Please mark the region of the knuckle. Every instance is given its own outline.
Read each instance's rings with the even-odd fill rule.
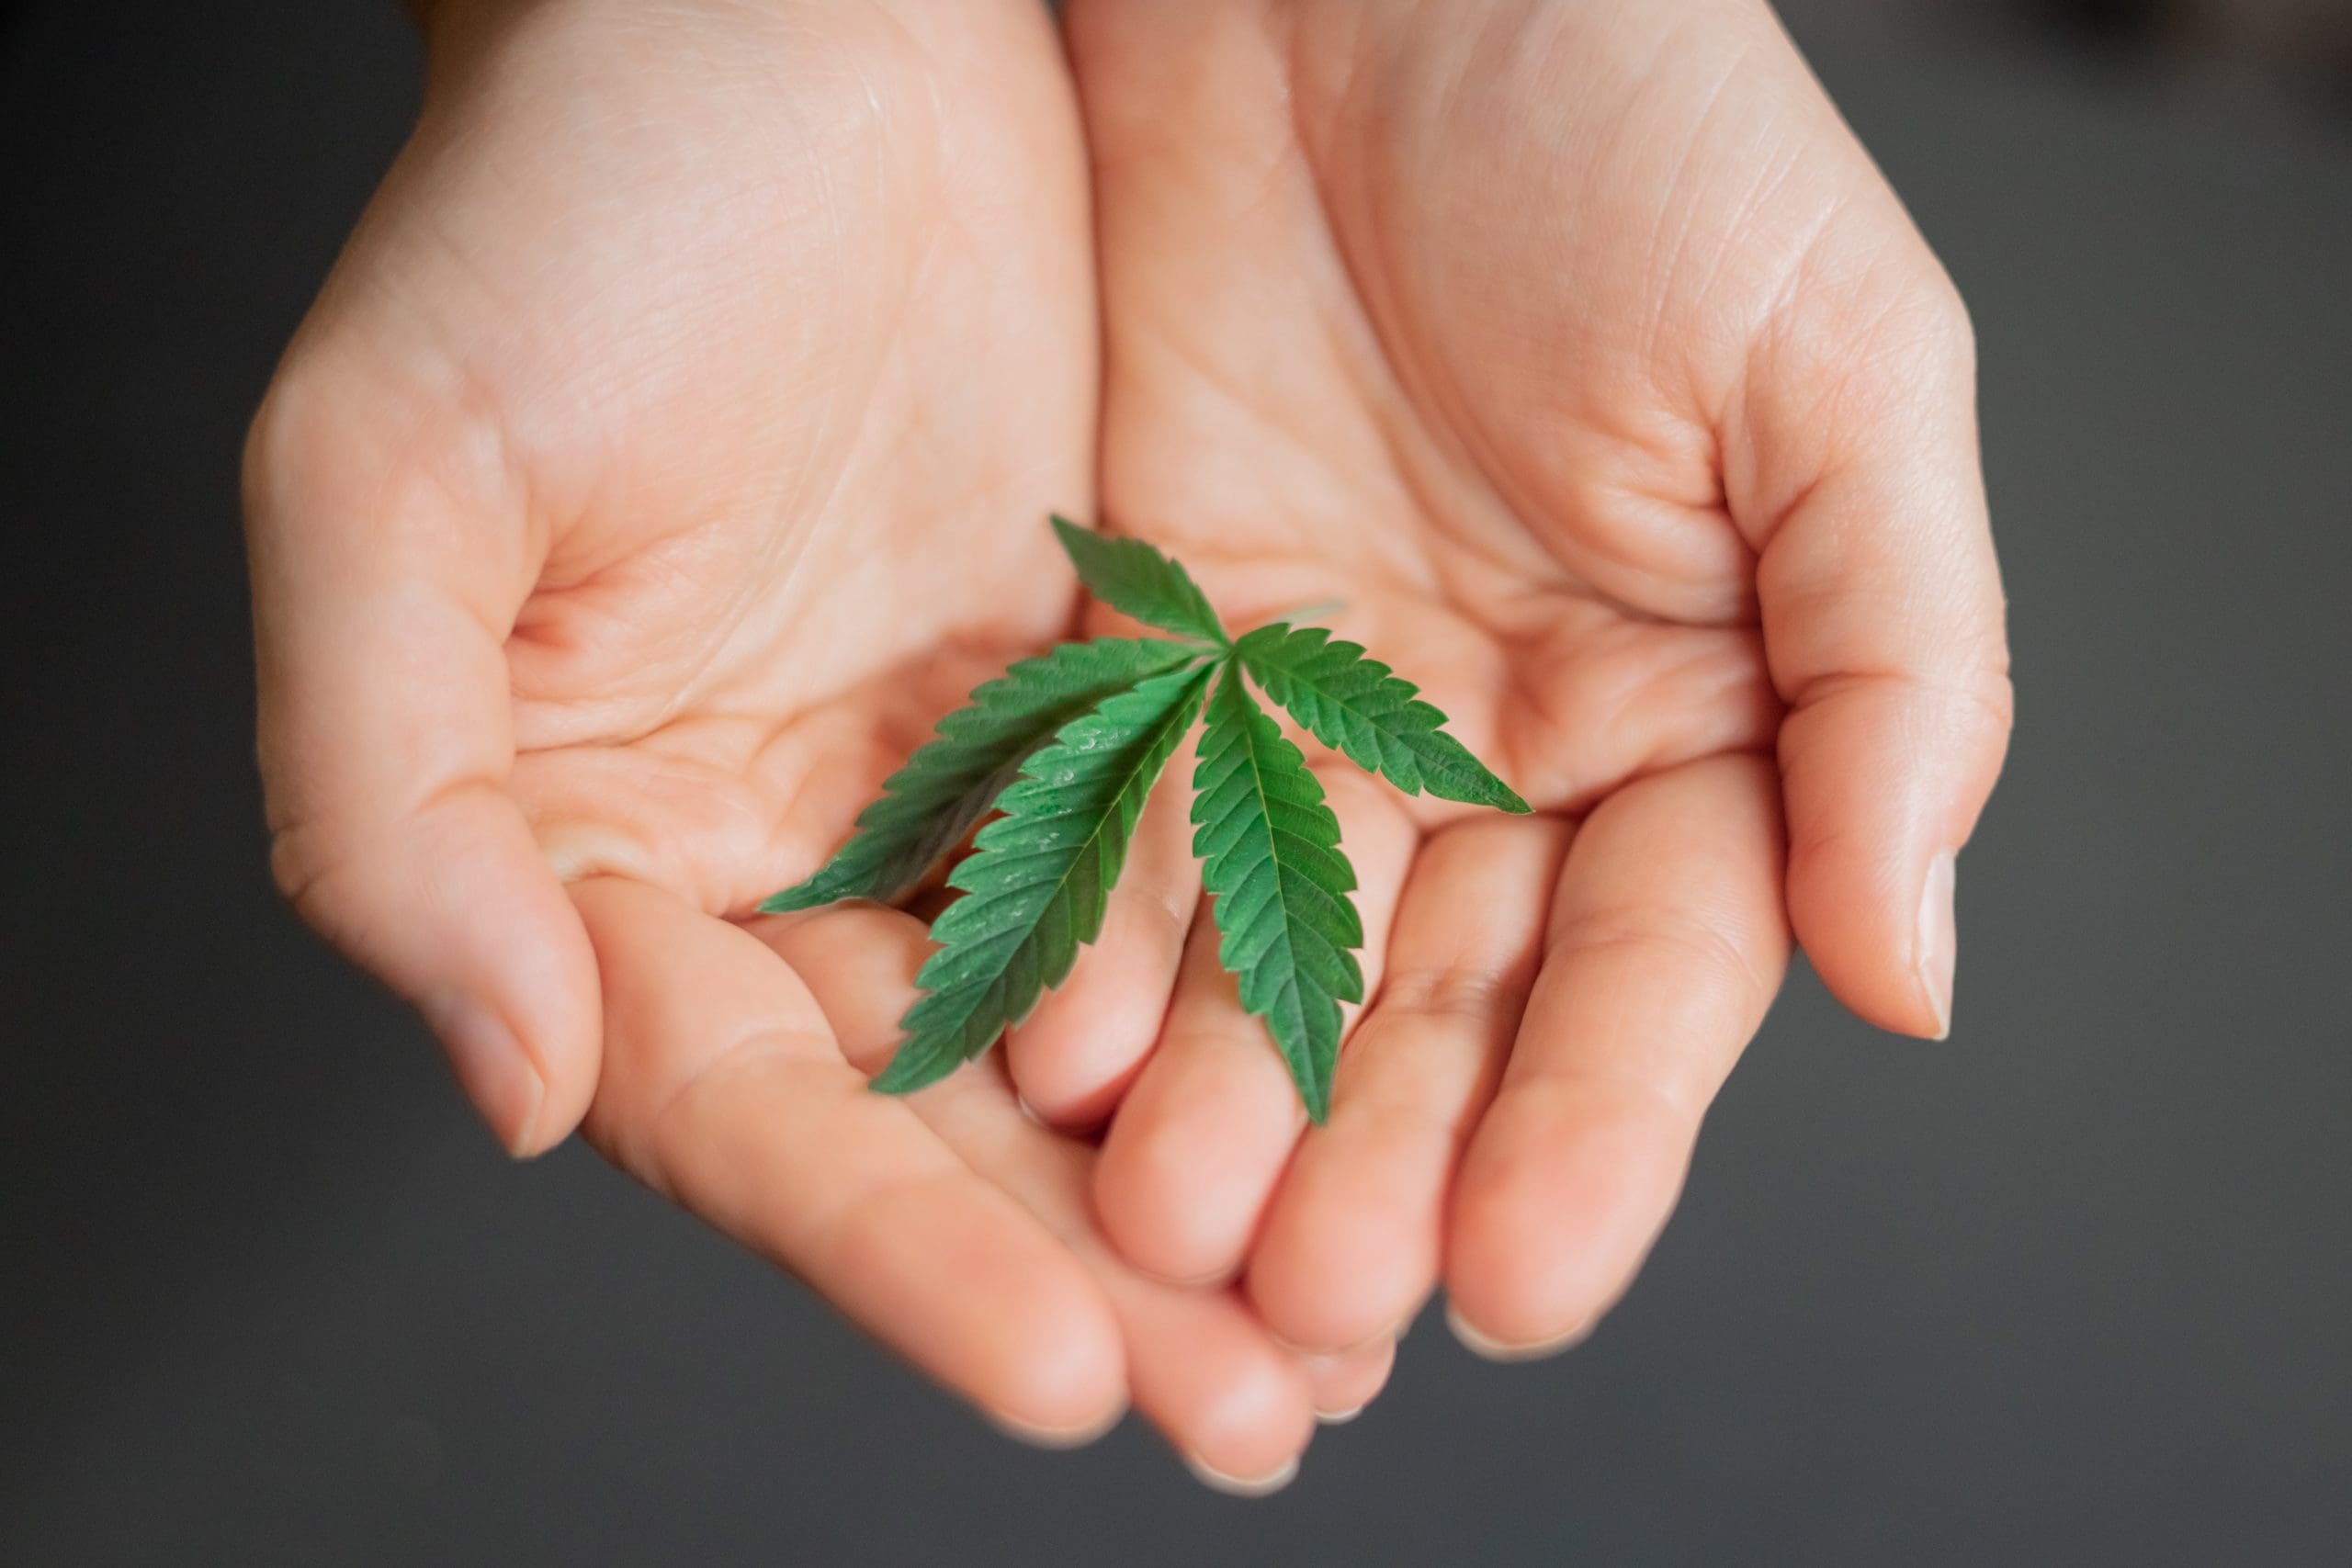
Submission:
[[[322,398],[298,355],[290,355],[278,368],[248,425],[242,458],[243,495],[249,518],[268,506],[294,478],[314,463],[322,448],[332,446],[322,415]]]
[[[274,827],[269,837],[268,863],[273,887],[301,921],[345,953],[356,953],[367,950],[364,910],[371,901],[365,892],[368,874],[352,853],[319,824],[305,818]]]
[[[1865,403],[1893,411],[1915,408],[1939,410],[1947,406],[1955,389],[1973,384],[1976,367],[1975,333],[1966,304],[1944,271],[1930,258],[1918,266],[1899,268],[1885,285],[1871,325],[1854,344],[1849,371],[1855,394]]]
[[[1713,921],[1662,908],[1604,909],[1569,913],[1560,923],[1551,942],[1555,953],[1589,956],[1618,952],[1637,960],[1668,955],[1683,973],[1696,973],[1750,998],[1769,998],[1777,987],[1734,935]]]
[[[1976,355],[1976,333],[1972,315],[1964,299],[1946,271],[1930,262],[1926,276],[1912,286],[1909,311],[1915,345],[1940,363],[1960,368],[1973,368]]]
[[[371,959],[379,944],[370,940],[369,903],[348,857],[330,849],[322,834],[300,826],[277,829],[270,837],[268,863],[272,884],[281,899],[302,923],[338,952],[373,973],[379,972]]]
[[[2015,686],[2005,660],[1997,663],[1988,663],[1976,682],[1971,695],[1988,730],[1996,740],[2006,742],[2015,728]]]
[[[514,448],[496,390],[458,360],[429,355],[412,365],[396,366],[362,323],[345,322],[298,340],[282,361],[248,427],[242,462],[243,496],[249,535],[263,547],[282,532],[360,531],[387,545],[418,530],[438,531],[457,522],[522,515],[526,489],[521,455]]]
[[[268,569],[282,538],[345,515],[351,508],[340,503],[383,471],[372,463],[368,474],[359,472],[366,434],[342,410],[350,400],[332,374],[319,367],[316,355],[297,346],[278,370],[249,425],[243,454],[242,491],[246,525],[257,573]]]
[[[308,921],[319,890],[326,876],[326,870],[311,845],[311,838],[297,828],[281,828],[272,832],[267,857],[273,886],[281,897]]]
[[[324,869],[311,847],[311,840],[298,828],[281,828],[270,833],[270,886],[277,887],[277,895],[299,910],[318,890],[318,884],[324,881]]]
[[[1639,1075],[1600,1074],[1566,1068],[1551,1068],[1536,1072],[1513,1092],[1531,1097],[1550,1097],[1554,1114],[1587,1127],[1611,1126],[1687,1151],[1701,1126],[1709,1098]]]
[[[1382,1005],[1420,1018],[1449,1018],[1481,1023],[1502,1018],[1515,1018],[1525,1003],[1532,978],[1526,974],[1459,964],[1392,973],[1384,985]]]

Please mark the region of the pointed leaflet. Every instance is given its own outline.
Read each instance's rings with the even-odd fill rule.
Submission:
[[[874,1087],[885,1092],[906,1092],[933,1082],[984,1051],[1070,970],[1079,948],[1097,935],[1148,792],[1197,716],[1212,671],[1174,670],[1108,698],[1096,710],[1071,722],[1024,764],[1022,777],[996,802],[1005,814],[984,829],[949,882],[963,894],[933,924],[932,938],[941,944],[916,977],[924,992],[901,1021],[907,1038]]]
[[[884,793],[859,815],[854,836],[813,876],[759,905],[762,913],[789,912],[854,897],[889,903],[910,891],[991,808],[999,793],[1016,777],[1024,760],[1064,725],[1091,709],[1107,696],[1201,656],[1197,649],[1152,639],[1102,638],[1057,646],[1044,656],[1019,662],[973,692],[969,705],[943,717],[933,739],[885,783]]]
[[[1347,896],[1356,886],[1351,868],[1339,851],[1339,824],[1299,750],[1285,739],[1246,689],[1237,664],[1229,659],[1209,708],[1195,773],[1194,844],[1222,939],[1219,960],[1238,980],[1242,1005],[1267,1021],[1314,1122],[1326,1117],[1341,1029],[1340,1002],[1363,999],[1363,976],[1353,952],[1364,940],[1361,923]]]
[[[1402,790],[1523,814],[1531,809],[1523,800],[1442,728],[1446,715],[1417,696],[1418,687],[1392,674],[1388,666],[1367,657],[1362,645],[1330,639],[1328,631],[1277,623],[1250,631],[1237,643],[1237,652],[1261,687],[1315,737],[1367,770],[1383,774]]]
[[[1095,598],[1125,615],[1176,635],[1225,646],[1228,640],[1218,618],[1202,592],[1182,566],[1141,540],[1107,538],[1055,515],[1051,525],[1084,583]]]

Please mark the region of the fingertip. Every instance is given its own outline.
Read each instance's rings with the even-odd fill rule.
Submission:
[[[1182,1455],[1186,1466],[1202,1484],[1225,1495],[1246,1499],[1268,1496],[1285,1488],[1297,1475],[1300,1466],[1298,1458],[1295,1456],[1261,1475],[1238,1475],[1220,1471],[1194,1454]]]
[[[1125,1346],[1112,1307],[1091,1275],[1011,1197],[962,1171],[875,1190],[853,1216],[841,1223],[812,1281],[862,1325],[973,1404],[989,1420],[1036,1440],[1072,1442],[1115,1422],[1127,1401]]]
[[[517,1160],[534,1157],[547,1148],[537,1131],[547,1099],[545,1080],[511,1030],[492,1011],[462,995],[446,994],[428,997],[419,1002],[419,1010],[439,1042],[458,1086],[502,1146]]]
[[[1931,1011],[1935,1024],[1929,1037],[1939,1042],[1950,1038],[1956,956],[1955,882],[1957,854],[1947,849],[1931,859],[1923,885],[1915,928],[1912,956],[1915,982]]]
[[[1163,1028],[1199,895],[1199,871],[1192,855],[1187,792],[1164,788],[1154,793],[1140,819],[1125,873],[1110,896],[1101,932],[1060,987],[1044,997],[1029,1018],[1010,1030],[1004,1046],[1006,1064],[1021,1098],[1050,1125],[1066,1130],[1091,1129],[1106,1121],[1133,1084]]]
[[[1333,1279],[1312,1280],[1295,1276],[1289,1281],[1261,1287],[1257,1264],[1252,1261],[1248,1288],[1251,1303],[1276,1337],[1303,1353],[1317,1356],[1340,1355],[1366,1344],[1392,1340],[1414,1314],[1414,1304],[1400,1311],[1389,1310],[1400,1293],[1374,1287],[1360,1292],[1352,1285],[1335,1290]],[[1425,1299],[1427,1288],[1416,1280],[1408,1289]]]
[[[1004,1391],[990,1400],[989,1417],[1040,1447],[1063,1448],[1088,1445],[1115,1427],[1129,1404],[1124,1342],[1110,1310],[1091,1287],[1082,1294],[1073,1289],[1058,1308],[1041,1312],[1030,1325],[1025,1347],[1006,1374]]]
[[[1008,1436],[1029,1446],[1053,1450],[1076,1449],[1091,1445],[1115,1428],[1127,1412],[1124,1399],[1096,1418],[1072,1427],[1057,1427],[1034,1426],[1001,1412],[983,1407],[980,1412],[984,1418]]]
[[[602,1056],[602,1006],[596,957],[580,917],[509,800],[492,785],[456,789],[413,816],[368,831],[343,823],[280,833],[272,856],[281,884],[300,915],[347,955],[413,1002],[436,1036],[459,1086],[501,1145],[517,1158],[533,1157],[560,1143],[579,1125],[595,1091]]]
[[[1308,1355],[1305,1359],[1305,1370],[1313,1391],[1316,1421],[1322,1426],[1344,1425],[1355,1419],[1383,1391],[1394,1368],[1396,1345],[1394,1337],[1383,1337],[1364,1345],[1341,1352]]]
[[[1212,919],[1197,921],[1168,1007],[1166,1026],[1111,1127],[1096,1173],[1097,1205],[1106,1230],[1137,1269],[1167,1281],[1195,1283],[1229,1279],[1241,1268],[1306,1132],[1326,1125],[1329,1104],[1303,1100],[1263,1019],[1242,1009],[1235,979],[1222,966],[1220,932]],[[1419,837],[1409,818],[1358,771],[1332,763],[1317,773],[1357,870],[1359,885],[1351,898],[1363,919],[1363,977],[1367,992],[1378,991],[1390,927]]]
[[[1340,1165],[1319,1157],[1317,1141],[1310,1135],[1283,1185],[1250,1258],[1245,1288],[1253,1305],[1276,1337],[1302,1351],[1327,1357],[1394,1337],[1425,1299],[1440,1252],[1436,1207],[1444,1175],[1431,1179],[1418,1166],[1358,1160]],[[1360,1181],[1359,1189],[1340,1189],[1332,1178]]]
[[[1181,1428],[1180,1453],[1204,1483],[1237,1495],[1261,1495],[1279,1489],[1295,1476],[1300,1458],[1316,1431],[1315,1402],[1305,1372],[1295,1358],[1282,1354],[1270,1345],[1210,1398],[1186,1411]]]
[[[542,1091],[531,1116],[518,1125],[506,1146],[517,1158],[535,1158],[560,1145],[580,1127],[594,1098],[602,1065],[602,990],[594,951],[577,910],[558,889],[539,908],[536,942],[518,941],[507,962],[504,978],[505,1017],[520,1021],[517,1042]]]
[[[1112,1124],[1093,1178],[1096,1206],[1104,1231],[1130,1264],[1150,1277],[1190,1289],[1221,1283],[1238,1271],[1297,1131],[1295,1110],[1283,1104],[1277,1118],[1266,1110],[1272,1099],[1254,1081],[1242,1086],[1250,1091],[1196,1099],[1147,1075]],[[1183,1089],[1201,1087],[1188,1077]]]
[[[1116,1004],[1098,1015],[1075,997],[1037,1013],[1010,1032],[1004,1043],[1005,1064],[1023,1109],[1043,1125],[1064,1132],[1085,1132],[1106,1123],[1136,1079],[1159,1023],[1159,1007],[1151,1005],[1148,1021],[1134,1003]]]
[[[1147,1280],[1128,1269],[1113,1267],[1105,1280],[1132,1341],[1128,1373],[1136,1407],[1162,1432],[1173,1450],[1193,1466],[1248,1490],[1270,1484],[1296,1461],[1315,1431],[1318,1388],[1311,1382],[1303,1358],[1276,1342],[1233,1292],[1186,1290]]]
[[[1449,1330],[1464,1348],[1483,1359],[1504,1364],[1545,1359],[1572,1348],[1589,1337],[1595,1320],[1589,1319],[1550,1337],[1530,1341],[1511,1341],[1493,1336],[1473,1324],[1458,1305],[1449,1303],[1445,1314]]]
[[[1615,1101],[1604,1092],[1530,1085],[1498,1099],[1466,1156],[1453,1211],[1445,1279],[1451,1324],[1474,1351],[1507,1359],[1550,1353],[1582,1335],[1628,1287],[1678,1200],[1690,1146],[1690,1131],[1662,1107],[1651,1108],[1640,1096]]]
[[[866,931],[865,970],[840,964],[824,980],[881,989],[899,961],[891,921],[761,921],[750,930],[707,915],[667,890],[617,878],[578,884],[572,894],[602,955],[612,1044],[591,1128],[606,1156],[806,1282],[873,1336],[997,1422],[1065,1441],[1114,1419],[1126,1396],[1126,1348],[1110,1301],[1084,1263],[1014,1192],[979,1174],[905,1101],[877,1097],[842,1051],[837,1022],[795,964],[824,965],[834,939]],[[797,948],[796,961],[778,962],[777,945]]]
[[[1952,850],[1924,845],[1883,851],[1854,839],[1792,844],[1787,875],[1787,904],[1792,934],[1827,990],[1862,1021],[1890,1032],[1925,1040],[1941,1040],[1949,1035],[1956,964],[1953,894],[1956,861]]]
[[[1786,898],[1790,925],[1831,994],[1866,1021],[1900,1034],[1937,1040],[1950,1032],[1956,944],[1952,901],[1956,860],[1997,779],[2006,754],[2011,707],[2006,673],[1992,666],[1947,688],[1910,676],[1838,677],[1810,686],[1784,722],[1779,748],[1788,843]]]

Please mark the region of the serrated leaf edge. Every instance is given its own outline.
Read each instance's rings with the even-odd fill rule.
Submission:
[[[1445,728],[1449,716],[1419,695],[1419,687],[1357,643],[1333,637],[1326,628],[1275,622],[1254,628],[1235,642],[1235,653],[1267,696],[1324,745],[1411,796],[1421,795],[1522,815],[1532,809],[1524,799]],[[1272,648],[1310,643],[1300,662],[1330,654],[1367,672],[1374,689],[1394,684],[1399,711],[1427,716],[1429,722],[1415,730],[1388,727],[1314,677],[1265,657]],[[1408,756],[1415,773],[1406,775],[1392,765],[1386,749],[1374,745],[1369,757],[1360,738],[1329,720],[1332,714],[1346,715]],[[1431,756],[1412,743],[1420,738],[1438,739],[1454,753]],[[1316,704],[1301,704],[1295,696],[1302,688],[1314,694]]]
[[[1081,730],[1115,703],[1159,682],[1170,682],[1173,692],[1169,710],[1138,737],[1137,766],[1121,782],[1082,844],[1063,855],[1064,869],[1027,925],[989,933],[986,942],[1019,932],[1000,968],[1008,968],[1060,903],[1074,874],[1114,818],[1122,819],[1121,839],[1130,836],[1144,803],[1197,720],[1217,663],[1170,669],[1105,697],[1089,712],[1071,721],[1023,765],[1022,779],[1050,785],[1051,779],[1035,769],[1057,748],[1074,743]],[[944,993],[946,974],[971,950],[950,944],[934,951],[916,977],[921,992],[900,1021],[905,1035],[888,1066],[870,1084],[876,1091],[899,1095],[926,1086],[982,1054],[1068,974],[1043,972],[1037,990],[973,1045],[967,1011],[944,1029],[922,1016],[933,997]],[[979,863],[993,852],[984,839],[950,881],[964,896],[951,910],[971,899],[1003,895],[1005,890],[970,887],[983,872]],[[1090,920],[1082,915],[1072,949],[1071,961],[1099,934],[1100,912]],[[1105,902],[1125,867],[1125,842],[1102,887]],[[1134,811],[1122,811],[1122,801],[1133,794]],[[1021,786],[1018,780],[999,796],[1001,801]],[[973,983],[958,972],[955,984]]]
[[[1146,540],[1125,536],[1107,536],[1056,513],[1048,521],[1064,552],[1083,584],[1094,598],[1123,615],[1177,637],[1195,640],[1205,648],[1227,651],[1234,642],[1204,593],[1182,563]],[[1099,581],[1090,570],[1085,551],[1099,548],[1106,563],[1123,549],[1147,555],[1173,579],[1182,600],[1174,615],[1145,613],[1144,609],[1120,603],[1116,588]]]
[[[1223,777],[1205,788],[1201,784],[1214,763],[1204,741],[1221,722],[1214,711],[1229,686],[1242,712],[1238,726],[1252,777],[1251,795],[1267,825],[1270,863],[1274,866],[1274,898],[1284,902],[1283,942],[1295,948],[1296,926],[1290,914],[1279,837],[1268,802],[1277,797],[1267,784],[1260,723],[1276,744],[1297,755],[1249,691],[1238,655],[1219,660],[1220,682],[1210,702],[1204,748],[1194,771],[1194,851],[1203,863],[1204,888],[1213,895],[1212,913],[1220,932],[1219,962],[1246,991],[1248,979],[1231,961],[1250,926],[1228,923],[1243,882],[1221,891],[1211,881],[1216,859],[1232,852],[1232,841],[1249,829],[1229,830],[1227,819],[1212,822],[1204,816],[1205,805],[1225,784]],[[1309,967],[1293,956],[1283,988],[1298,993],[1301,1037],[1295,1043],[1277,1022],[1272,1006],[1244,1007],[1264,1022],[1292,1076],[1311,1122],[1325,1122],[1344,1020],[1340,1004],[1363,1000],[1363,979],[1357,954],[1363,940],[1361,920],[1347,895],[1356,886],[1352,865],[1340,842],[1337,818],[1300,754],[1297,775],[1315,792],[1311,802],[1291,802],[1320,814],[1330,822],[1332,846],[1312,845],[1330,856],[1347,885],[1335,893],[1301,870],[1306,885],[1343,909],[1353,931],[1348,942],[1330,942],[1342,966],[1342,986],[1331,990],[1314,987],[1313,998],[1329,1005],[1330,1059],[1319,1055],[1307,1015]],[[1251,921],[1262,917],[1262,909],[1250,912]]]
[[[1156,638],[1104,637],[1059,643],[1045,653],[1019,661],[973,689],[966,702],[938,720],[932,738],[885,780],[880,794],[861,811],[846,841],[809,876],[757,905],[759,913],[786,913],[859,897],[888,904],[907,894],[988,813],[1033,754],[1052,743],[1059,728],[1113,696],[1203,657],[1203,649],[1190,644]],[[1136,650],[1165,649],[1164,662],[1142,665],[1114,687],[1083,689],[1038,711],[1054,716],[1014,747],[1009,748],[943,811],[933,810],[911,825],[895,821],[912,788],[930,783],[929,773],[957,748],[970,744],[956,731],[1003,713],[999,705],[1046,664],[1082,649],[1101,649],[1113,645]],[[877,868],[858,865],[873,835],[900,831],[929,846],[919,863],[888,883],[874,880]]]

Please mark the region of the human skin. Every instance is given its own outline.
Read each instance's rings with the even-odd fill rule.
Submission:
[[[1027,1103],[1067,1126],[1110,1120],[1094,1190],[1103,1225],[1139,1268],[1172,1280],[1239,1280],[1281,1337],[1320,1351],[1388,1341],[1442,1280],[1462,1337],[1490,1356],[1537,1354],[1578,1338],[1627,1285],[1677,1198],[1702,1115],[1781,985],[1793,933],[1833,993],[1868,1021],[1919,1037],[1949,1031],[1954,956],[1952,865],[1997,774],[2011,718],[2002,602],[1978,469],[1971,327],[1950,282],[1767,8],[1750,1],[1072,0],[1067,18],[1096,181],[1105,360],[1101,482],[1103,516],[1182,558],[1236,626],[1331,597],[1330,625],[1411,678],[1539,813],[1507,820],[1397,795],[1311,744],[1360,878],[1369,1005],[1354,1010],[1327,1125],[1308,1130],[1281,1063],[1218,968],[1179,799],[1156,801],[1095,953],[1009,1043]]]
[[[1080,120],[1046,20],[1029,3],[446,2],[430,9],[433,73],[424,117],[280,369],[248,455],[263,755],[278,878],[308,919],[424,1010],[500,1140],[528,1155],[580,1128],[613,1161],[805,1278],[883,1340],[1012,1427],[1082,1436],[1132,1398],[1191,1460],[1229,1478],[1279,1479],[1311,1426],[1377,1390],[1396,1331],[1442,1274],[1479,1346],[1538,1348],[1585,1325],[1625,1280],[1672,1201],[1702,1111],[1777,987],[1792,922],[1833,989],[1873,1021],[1930,1034],[1950,1017],[1949,875],[1997,765],[2007,720],[1998,592],[1976,479],[1966,324],[1947,282],[1764,11],[1724,0],[1521,7],[1079,0],[1069,17],[1101,211],[1090,219]],[[912,918],[868,908],[747,921],[751,903],[810,871],[933,719],[992,669],[1069,629],[1073,607],[1040,516],[1098,510],[1177,551],[1238,621],[1339,595],[1338,624],[1420,682],[1541,815],[1471,820],[1322,767],[1360,871],[1374,995],[1343,1061],[1331,1125],[1304,1138],[1286,1080],[1202,944],[1179,962],[1198,897],[1177,788],[1156,799],[1101,944],[1005,1054],[1030,1108],[1073,1131],[1117,1111],[1102,1150],[1029,1122],[993,1064],[899,1102],[865,1094],[923,948]]]
[[[874,908],[746,921],[754,901],[811,871],[885,775],[978,679],[1069,630],[1076,600],[1041,518],[1091,509],[1098,369],[1086,169],[1069,84],[1047,16],[1029,2],[448,4],[428,11],[430,76],[424,113],[284,360],[253,429],[246,468],[264,772],[277,878],[306,919],[424,1013],[501,1143],[531,1156],[579,1129],[611,1161],[804,1279],[875,1336],[1011,1428],[1052,1442],[1098,1432],[1131,1400],[1200,1468],[1247,1482],[1283,1474],[1325,1410],[1359,1406],[1386,1372],[1388,1348],[1314,1359],[1275,1344],[1233,1290],[1171,1290],[1118,1261],[1090,1217],[1091,1148],[1027,1121],[994,1069],[909,1102],[865,1092],[923,950],[919,921]]]

